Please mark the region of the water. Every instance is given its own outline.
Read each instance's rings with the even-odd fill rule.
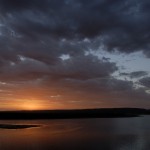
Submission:
[[[0,150],[61,150],[119,150],[150,150],[150,116],[143,116],[145,117],[125,118],[110,118],[88,119],[81,119],[47,120],[34,120],[30,121],[24,120],[14,121],[16,120],[4,121],[0,121],[0,124],[37,124],[42,126],[36,128],[20,129],[0,129]]]

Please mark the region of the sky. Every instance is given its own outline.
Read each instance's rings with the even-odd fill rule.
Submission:
[[[14,110],[53,109],[70,109],[126,107],[150,108],[150,8],[150,0],[57,0],[0,0],[0,110]]]

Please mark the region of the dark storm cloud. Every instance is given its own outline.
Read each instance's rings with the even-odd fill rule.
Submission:
[[[11,81],[22,80],[28,81],[29,80],[38,78],[42,76],[43,76],[49,72],[49,68],[46,64],[42,63],[42,62],[27,58],[22,58],[20,59],[25,59],[21,61],[21,60],[16,63],[12,62],[9,63],[4,65],[1,67],[1,71],[0,76],[1,80],[6,80],[7,82],[7,80]]]
[[[0,0],[1,14],[1,19],[8,27],[13,29],[16,32],[22,35],[35,39],[42,34],[59,38],[71,38],[75,39],[90,38],[95,44],[95,40],[98,40],[98,43],[104,45],[108,51],[118,50],[122,52],[126,52],[129,53],[135,51],[142,50],[149,58],[149,50],[150,46],[149,42],[150,32],[150,13],[149,9],[150,3],[148,0],[131,0],[133,1],[125,0],[120,1],[118,0],[113,1],[111,0],[95,0],[91,1],[77,0],[64,0],[60,1],[56,0],[44,0],[46,1],[39,0],[21,1],[17,0],[13,1],[9,0]]]
[[[101,78],[110,77],[112,73],[116,71],[118,69],[115,63],[108,62],[100,60],[95,56],[89,55],[79,55],[81,56],[72,57],[67,60],[61,60],[61,59],[56,63],[52,65],[47,64],[41,61],[41,59],[37,60],[20,56],[17,58],[21,60],[16,63],[12,62],[5,64],[1,67],[1,71],[0,75],[1,81],[2,79],[13,80],[30,80],[38,78],[41,78],[45,76],[56,81],[57,80],[69,79],[73,79],[86,80],[96,78]]]
[[[131,78],[139,78],[147,75],[149,74],[145,71],[134,71],[136,72],[126,73],[120,73],[121,76],[127,76]]]
[[[3,13],[11,12],[20,11],[28,9],[35,9],[37,8],[41,10],[43,7],[46,8],[47,0],[44,2],[37,0],[31,0],[29,1],[23,0],[19,1],[21,0],[12,0],[14,1],[8,0],[0,0],[1,6],[0,5],[2,12],[5,12]]]
[[[101,60],[100,60],[95,56],[89,55],[85,56],[83,55],[79,55],[81,56],[73,57],[65,61],[61,62],[59,63],[61,64],[57,64],[51,73],[51,74],[55,74],[52,76],[57,79],[62,78],[71,78],[85,80],[95,78],[108,77],[114,72],[118,69],[115,63],[110,63],[109,61],[105,62]]]
[[[144,86],[148,88],[150,88],[150,77],[144,77],[146,78],[142,78],[139,82]]]
[[[91,79],[83,81],[81,80],[77,80],[71,79],[73,80],[69,80],[65,83],[70,87],[72,87],[77,90],[81,91],[97,93],[98,92],[102,94],[104,92],[109,92],[110,95],[111,91],[113,93],[117,93],[115,92],[119,93],[122,92],[122,93],[126,91],[132,91],[133,89],[133,83],[129,81],[118,80],[113,78],[94,78],[96,79]]]
[[[60,1],[56,0],[32,0],[28,1],[24,0],[21,1],[17,0],[0,0],[0,8],[1,14],[0,18],[1,26],[0,25],[1,31],[0,40],[1,48],[0,52],[1,64],[9,63],[13,62],[18,63],[18,57],[19,55],[49,64],[57,66],[62,61],[58,58],[63,54],[68,54],[73,57],[70,65],[76,67],[65,67],[70,69],[65,69],[66,73],[63,73],[64,69],[58,68],[63,71],[59,74],[63,76],[67,76],[68,70],[72,70],[70,74],[75,75],[74,68],[80,66],[81,66],[80,61],[76,55],[83,55],[85,51],[94,46],[98,47],[102,44],[106,50],[112,51],[117,49],[122,52],[127,52],[127,53],[139,50],[143,50],[146,55],[149,56],[149,31],[150,23],[149,21],[150,15],[148,7],[150,3],[146,0],[142,1],[138,0],[129,1],[123,0],[124,1],[114,0],[116,1],[108,0],[95,0],[91,1],[79,0],[64,0]],[[99,64],[100,71],[99,75],[105,75],[107,76],[114,71],[114,64],[110,65],[107,63],[102,62],[97,64],[97,68]],[[111,71],[109,73],[107,69],[105,71],[103,68],[107,68]],[[96,63],[92,61],[91,63],[95,66]],[[83,40],[87,38],[89,42]],[[90,65],[87,66],[91,71]],[[82,76],[77,73],[76,76]],[[93,73],[93,77],[95,77],[95,73]],[[136,76],[134,73],[132,77]],[[60,65],[63,68],[64,66]]]
[[[134,71],[136,72],[131,72],[130,75],[131,78],[138,78],[144,76],[146,76],[148,73],[144,71]]]

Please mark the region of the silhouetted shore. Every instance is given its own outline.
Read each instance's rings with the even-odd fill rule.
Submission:
[[[65,119],[82,118],[110,118],[133,117],[137,117],[143,115],[148,115],[150,114],[150,110],[149,109],[131,108],[105,108],[101,109],[89,109],[71,110],[45,110],[27,111],[1,111],[0,114],[0,118],[1,120],[10,119],[48,119]]]

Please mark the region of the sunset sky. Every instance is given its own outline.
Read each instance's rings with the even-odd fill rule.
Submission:
[[[133,107],[150,108],[150,8],[150,0],[0,0],[0,110],[24,110],[45,109],[70,109],[93,108],[116,107]]]

